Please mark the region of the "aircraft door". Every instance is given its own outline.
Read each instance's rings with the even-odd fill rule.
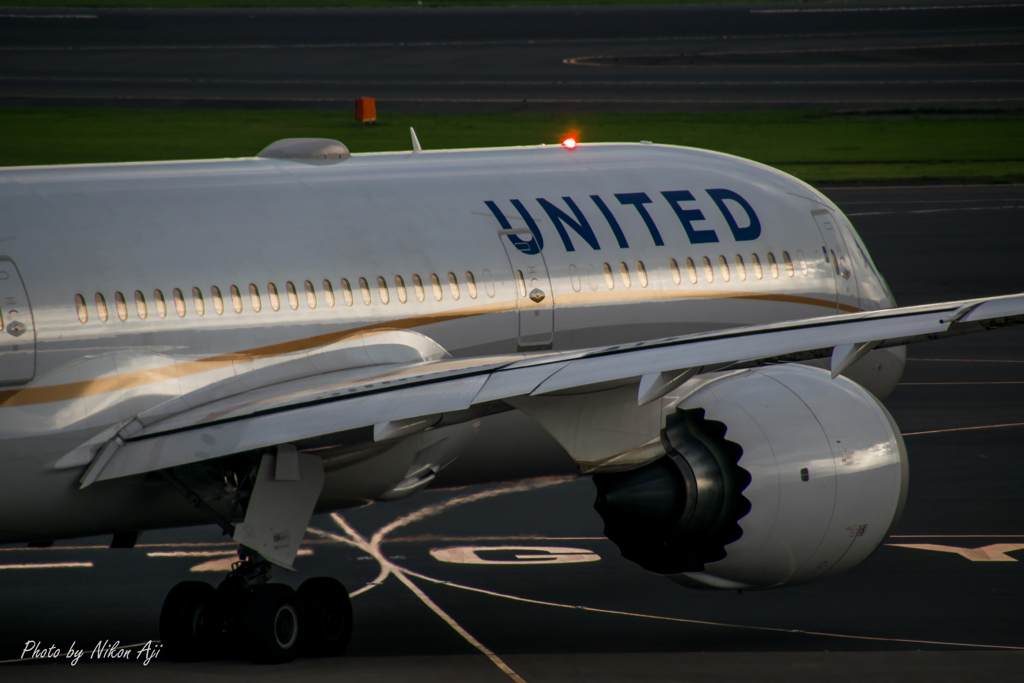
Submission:
[[[17,268],[9,257],[0,256],[0,385],[27,382],[33,378],[35,371],[35,338],[34,321],[27,294]]]
[[[509,261],[516,290],[519,315],[519,337],[518,346],[520,351],[542,350],[551,348],[553,336],[553,311],[554,305],[550,280],[542,250],[530,248],[535,242],[530,229],[522,228],[510,230],[498,230],[499,235]],[[508,235],[516,235],[521,249],[509,239]]]
[[[821,209],[811,212],[822,236],[824,242],[822,249],[827,266],[832,270],[835,284],[837,308],[838,312],[848,312],[860,310],[858,288],[852,262],[842,236],[837,227],[836,220],[830,211]]]

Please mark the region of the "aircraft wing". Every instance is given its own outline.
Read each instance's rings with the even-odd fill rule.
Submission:
[[[1024,294],[850,314],[747,327],[573,351],[428,361],[330,372],[250,390],[175,413],[158,407],[137,417],[101,446],[82,479],[82,487],[97,481],[144,473],[289,443],[299,445],[350,440],[367,442],[392,440],[437,425],[458,423],[509,407],[506,401],[570,390],[578,392],[639,379],[638,404],[656,400],[699,372],[831,357],[832,375],[837,375],[870,350],[1024,323]]]

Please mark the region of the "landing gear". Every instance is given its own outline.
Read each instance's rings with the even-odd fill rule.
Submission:
[[[298,597],[293,589],[283,584],[266,584],[254,588],[249,595],[245,609],[242,627],[244,647],[250,660],[261,663],[282,663],[294,660],[300,649],[301,622]]]
[[[196,661],[208,658],[214,652],[219,619],[215,613],[216,591],[211,585],[202,582],[188,581],[177,584],[166,596],[161,613],[160,622],[160,635],[165,649],[170,657],[179,661]]]
[[[259,555],[243,547],[240,551],[241,559],[217,589],[207,583],[191,581],[179,583],[169,593],[164,603],[160,621],[160,633],[169,657],[181,661],[197,661],[218,655],[231,656],[241,654],[257,663],[282,663],[291,661],[300,654],[312,657],[337,656],[343,652],[351,635],[352,615],[348,595],[341,583],[329,577],[310,578],[297,591],[283,584],[268,583],[272,566]]]
[[[341,583],[330,577],[317,577],[306,580],[298,590],[298,597],[300,602],[303,628],[302,638],[303,655],[309,657],[328,657],[340,655],[347,645],[351,635],[352,625],[352,612],[349,597]]]

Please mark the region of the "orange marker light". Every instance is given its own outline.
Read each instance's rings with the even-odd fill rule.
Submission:
[[[563,146],[568,149],[574,149],[577,145],[577,140],[572,137],[568,137],[561,142]]]

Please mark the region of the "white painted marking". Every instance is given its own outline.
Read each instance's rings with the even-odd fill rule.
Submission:
[[[1024,206],[1018,205],[1009,205],[1005,206],[971,207],[956,207],[922,210],[900,211],[885,211],[852,213],[846,214],[850,216],[888,215],[897,214],[919,214],[943,212],[972,211],[1017,210],[1024,209]],[[912,163],[971,163],[975,161],[979,163],[994,163],[1008,160],[1000,160],[977,160],[930,162],[929,161],[913,162],[876,162],[877,164]]]
[[[56,568],[66,568],[85,567],[90,568],[94,566],[92,562],[61,562],[59,563],[38,563],[10,564],[0,565],[0,570],[9,569],[33,569]]]
[[[981,430],[990,429],[1011,427],[1024,426],[1024,422],[1019,423],[1012,423],[993,425],[944,429],[906,433],[902,433],[902,436],[922,435],[940,433]]]
[[[585,549],[560,547],[518,546],[454,546],[445,548],[432,548],[429,552],[436,560],[447,563],[500,565],[549,564],[556,564],[590,562],[601,560],[597,554]],[[482,552],[493,552],[496,551],[516,551],[515,560],[489,559],[478,554]]]
[[[973,562],[1017,562],[1016,558],[1010,557],[1006,553],[1024,549],[1024,543],[999,543],[972,549],[934,544],[886,544],[891,546],[959,554],[963,557]]]

